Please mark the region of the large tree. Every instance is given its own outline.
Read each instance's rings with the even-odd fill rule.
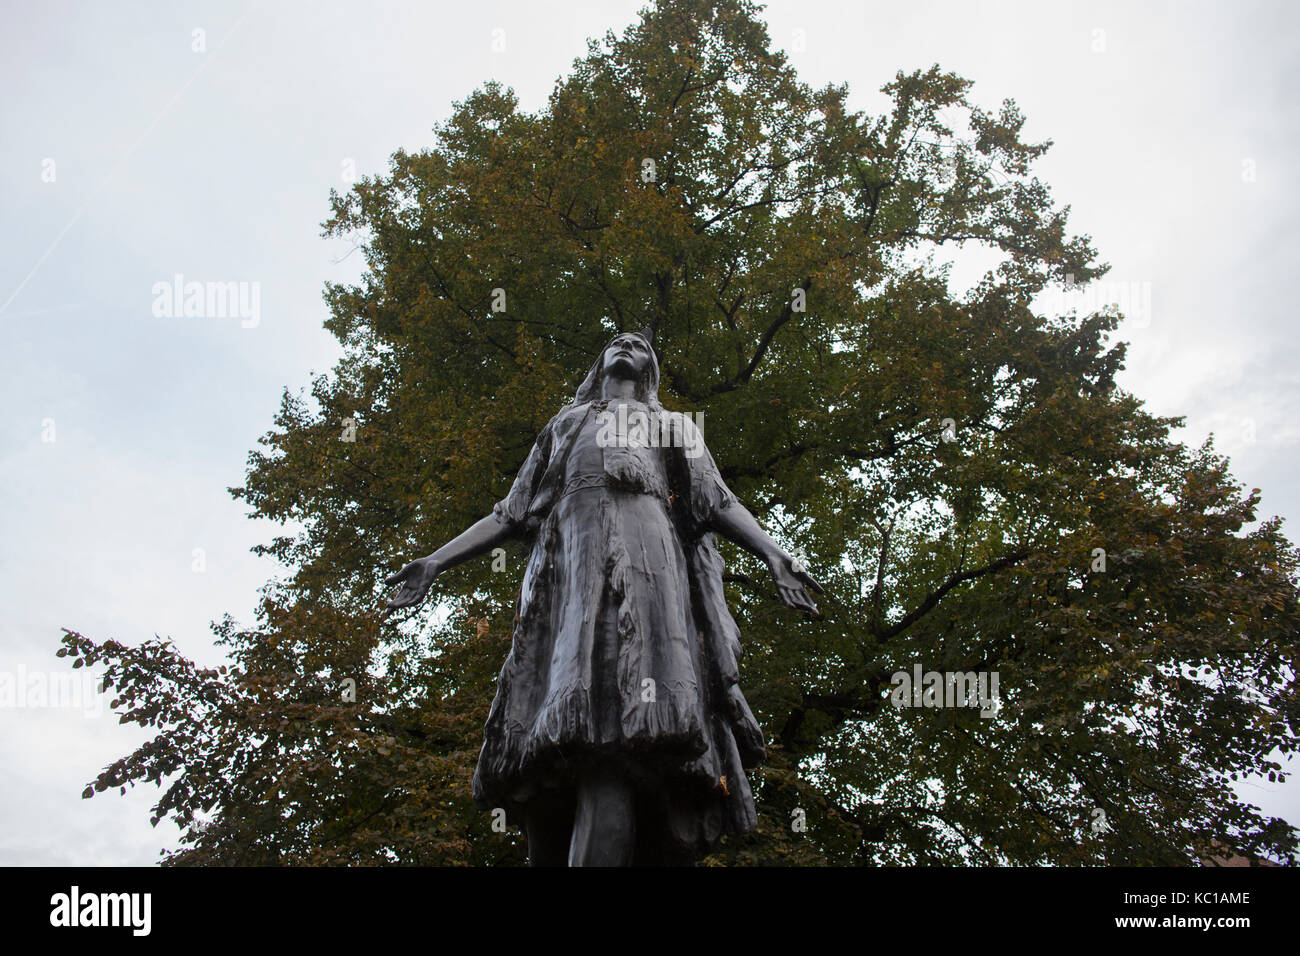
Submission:
[[[802,623],[776,602],[757,559],[726,547],[728,594],[746,646],[741,682],[769,736],[769,759],[754,775],[761,830],[723,843],[712,863],[1189,863],[1223,841],[1250,855],[1289,856],[1297,831],[1237,799],[1230,781],[1248,774],[1280,778],[1296,732],[1297,553],[1209,446],[1189,450],[1114,381],[1125,357],[1114,314],[1040,314],[1034,296],[1056,284],[1088,284],[1106,271],[1030,168],[1050,144],[1025,142],[1014,103],[986,112],[970,99],[971,82],[936,68],[895,76],[883,116],[851,111],[846,87],[802,85],[746,0],[663,0],[623,34],[594,42],[538,113],[521,112],[512,91],[488,82],[457,105],[428,150],[393,155],[390,169],[335,197],[326,233],[355,238],[369,266],[360,285],[328,287],[329,328],[347,355],[304,396],[290,391],[235,495],[292,530],[261,547],[287,570],[267,586],[254,625],[218,624],[230,667],[200,669],[158,640],[134,648],[69,632],[59,653],[102,666],[122,719],[155,729],[153,740],[103,771],[85,793],[151,781],[165,788],[154,812],[184,826],[183,844],[168,863],[519,863],[524,841],[472,806],[469,785],[496,676],[509,644],[523,550],[459,567],[434,585],[438,600],[400,623],[381,624],[382,577],[468,526],[503,496],[539,429],[568,397],[611,331],[652,327],[662,359],[665,405],[704,413],[704,433],[731,489],[827,587],[823,621]],[[891,674],[924,671],[997,672],[1000,710],[892,706]],[[943,257],[961,247],[982,249],[997,261],[972,291],[951,289]]]

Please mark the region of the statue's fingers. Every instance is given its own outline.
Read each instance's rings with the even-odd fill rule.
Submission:
[[[404,585],[390,601],[389,606],[395,608],[401,608],[409,606],[413,601],[416,592],[408,585]]]
[[[391,575],[385,579],[385,584],[389,586],[395,586],[402,583],[404,581],[407,570],[408,569],[405,568]]]
[[[819,614],[817,607],[808,594],[801,588],[795,590],[795,595],[799,609],[807,611],[815,616]]]
[[[821,594],[825,593],[824,589],[808,572],[798,572],[798,576],[803,583],[814,590],[816,593]]]

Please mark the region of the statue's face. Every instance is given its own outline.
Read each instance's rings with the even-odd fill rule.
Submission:
[[[651,360],[650,347],[642,336],[632,333],[626,333],[618,336],[610,343],[604,354],[604,372],[606,376],[613,374],[639,381],[647,374]]]

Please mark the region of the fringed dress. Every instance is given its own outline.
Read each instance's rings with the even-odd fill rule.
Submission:
[[[762,735],[737,685],[738,631],[724,603],[721,563],[708,522],[736,499],[724,484],[696,426],[685,416],[632,403],[632,407],[664,426],[651,430],[667,447],[638,447],[639,441],[601,439],[612,412],[601,402],[565,408],[542,432],[507,497],[494,510],[504,520],[536,535],[521,587],[511,651],[502,669],[473,783],[478,806],[518,812],[545,790],[570,789],[585,770],[612,767],[662,806],[663,838],[685,852],[707,852],[723,833],[744,833],[756,827],[756,814],[745,770],[763,758]]]

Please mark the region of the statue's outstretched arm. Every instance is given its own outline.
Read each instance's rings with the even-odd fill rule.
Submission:
[[[434,552],[407,565],[400,571],[386,579],[386,585],[402,587],[388,603],[385,617],[395,610],[418,605],[424,600],[435,577],[446,570],[490,550],[527,529],[526,511],[541,483],[549,459],[551,425],[548,424],[539,435],[518,474],[507,497],[497,504],[492,512]]]
[[[385,616],[398,609],[418,605],[424,600],[435,577],[442,572],[480,554],[487,552],[514,535],[516,529],[494,511],[478,521],[455,538],[427,556],[411,562],[400,571],[386,579],[385,584],[392,586],[401,585],[400,589],[388,602]]]
[[[732,500],[729,504],[714,513],[711,523],[717,532],[764,560],[770,569],[780,600],[789,607],[804,611],[814,616],[820,616],[820,612],[808,592],[824,593],[824,589],[808,572],[797,559],[788,554],[764,531],[750,512],[737,500]]]

